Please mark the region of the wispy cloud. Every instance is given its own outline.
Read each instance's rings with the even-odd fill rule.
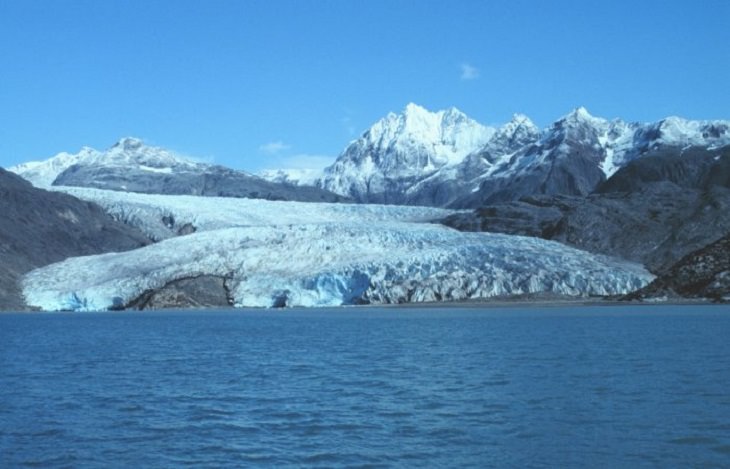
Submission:
[[[473,80],[477,79],[479,76],[479,70],[475,67],[467,63],[462,63],[460,66],[461,70],[461,74],[460,78],[464,81]]]
[[[291,148],[291,145],[285,143],[281,141],[273,141],[275,142],[270,142],[259,146],[259,150],[269,154],[274,155]]]

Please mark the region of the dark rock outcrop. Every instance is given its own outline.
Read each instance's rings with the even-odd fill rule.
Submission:
[[[723,187],[717,187],[703,191],[679,188],[669,183],[659,183],[632,193],[596,194],[587,197],[547,196],[521,199],[521,201],[490,205],[470,213],[453,215],[442,221],[447,225],[465,231],[487,231],[540,237],[565,243],[588,251],[620,257],[645,264],[654,273],[662,272],[683,256],[717,238],[717,234],[730,230],[730,190]]]
[[[688,148],[670,147],[653,150],[619,170],[610,178],[596,189],[596,193],[634,192],[651,183],[667,181],[683,188],[696,189],[706,189],[716,185],[730,188],[730,147],[714,148],[692,147]]]
[[[349,199],[320,188],[308,186],[298,186],[271,182],[244,172],[217,166],[206,166],[202,171],[186,171],[167,173],[149,171],[133,167],[122,168],[114,166],[94,165],[73,165],[63,172],[54,180],[53,185],[62,186],[87,187],[103,189],[155,194],[217,196],[313,202],[343,202]]]
[[[687,255],[647,286],[627,296],[626,299],[642,299],[668,297],[701,298],[710,299],[716,301],[730,301],[730,233],[718,240],[702,248]]]
[[[168,283],[159,289],[146,292],[126,306],[126,309],[137,309],[142,310],[153,309],[192,308],[219,307],[228,307],[233,305],[233,299],[227,284],[229,279],[227,277],[212,275],[202,275],[194,277],[179,279]]]
[[[0,212],[2,219],[0,226],[0,310],[13,310],[26,309],[18,282],[22,275],[32,269],[63,260],[67,257],[133,249],[151,243],[140,231],[113,220],[98,206],[92,203],[79,200],[69,195],[37,189],[19,176],[0,169]]]
[[[517,201],[486,205],[470,213],[451,216],[444,220],[445,224],[461,230],[486,231],[535,236],[558,241],[589,251],[616,256],[643,263],[655,273],[662,273],[685,255],[708,244],[730,230],[730,149],[726,147],[721,149],[691,149],[683,152],[675,149],[634,160],[599,187],[597,191],[587,196],[547,196],[525,197]]]

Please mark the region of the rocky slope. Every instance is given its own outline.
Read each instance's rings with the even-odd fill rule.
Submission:
[[[653,272],[663,272],[685,255],[707,244],[730,230],[730,146],[716,149],[692,148],[682,151],[673,148],[652,150],[650,155],[633,161],[617,172],[588,196],[547,196],[525,197],[517,201],[489,204],[471,212],[452,215],[443,222],[450,226],[467,231],[488,231],[535,236],[558,241],[590,251],[617,256],[643,263]]]
[[[271,182],[242,171],[191,161],[162,148],[145,145],[140,139],[124,138],[103,153],[90,148],[84,148],[77,154],[62,153],[46,161],[25,163],[10,169],[40,187],[46,187],[50,185],[84,187],[146,193],[238,197],[277,200],[318,201],[336,202],[346,198],[319,188]]]
[[[35,268],[61,261],[69,257],[129,250],[149,244],[149,240],[138,230],[113,220],[96,204],[79,200],[69,195],[41,190],[14,174],[0,168],[0,212],[3,218],[0,224],[0,299],[0,310],[17,310],[25,307],[18,283],[22,275]]]
[[[717,301],[730,301],[730,233],[718,240],[685,256],[649,285],[627,296],[626,299],[650,299],[679,297],[690,298],[707,298]]]

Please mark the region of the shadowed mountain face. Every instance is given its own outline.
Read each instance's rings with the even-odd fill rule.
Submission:
[[[234,197],[274,200],[286,200],[312,202],[340,202],[348,200],[347,198],[316,187],[298,186],[270,182],[243,172],[217,166],[209,166],[196,171],[158,173],[132,167],[123,168],[100,165],[89,166],[75,165],[62,172],[52,184],[59,186],[89,187],[94,188],[156,194]]]
[[[650,270],[660,273],[669,268],[683,256],[712,242],[730,230],[730,146],[719,149],[693,149],[683,152],[673,148],[666,151],[655,151],[652,155],[633,161],[600,186],[596,192],[587,196],[547,196],[525,197],[517,201],[486,205],[470,213],[449,216],[443,223],[461,230],[476,231],[488,231],[535,236],[558,241],[590,251],[616,256],[644,263]]]
[[[698,189],[706,189],[716,185],[730,188],[730,145],[719,148],[688,147],[688,148],[671,147],[653,150],[620,170],[611,178],[597,188],[596,193],[627,192],[634,192],[651,183],[667,181],[683,188]]]
[[[0,225],[0,310],[24,309],[25,305],[18,284],[20,277],[31,269],[63,260],[69,257],[128,250],[149,244],[149,240],[138,230],[113,220],[97,205],[79,200],[69,195],[37,189],[19,176],[0,169],[0,213],[3,219]]]

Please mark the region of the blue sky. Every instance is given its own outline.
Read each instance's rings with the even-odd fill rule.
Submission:
[[[681,1],[540,1],[397,1],[317,1],[313,0],[225,1],[0,0],[0,167],[51,156],[61,151],[77,152],[84,144],[103,150],[123,136],[137,136],[180,153],[247,170],[298,165],[334,159],[347,143],[388,111],[399,111],[410,101],[434,110],[454,105],[482,123],[499,125],[520,111],[543,127],[581,104],[596,116],[648,122],[673,114],[695,119],[730,118],[730,2],[725,0]]]

